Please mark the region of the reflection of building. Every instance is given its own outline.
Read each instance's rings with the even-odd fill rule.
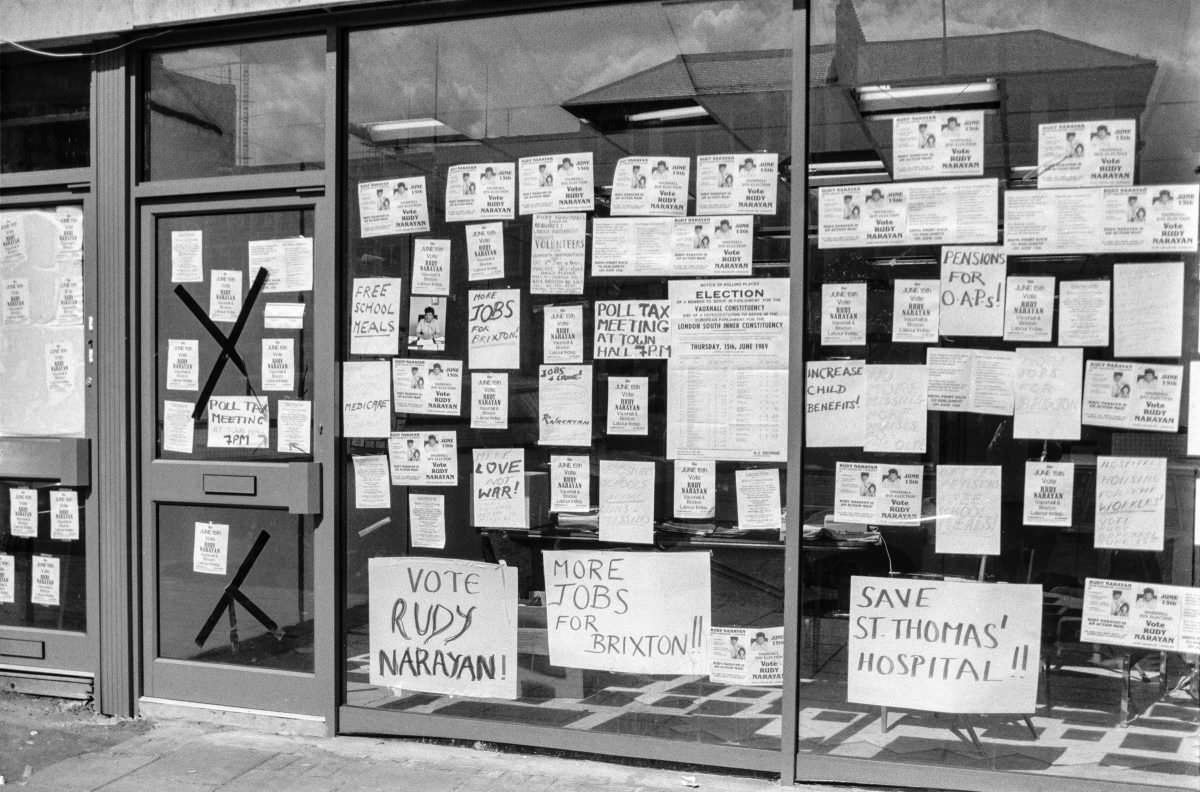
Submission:
[[[168,68],[163,62],[162,56],[156,56],[153,66],[156,76],[147,104],[150,137],[166,152],[177,152],[188,159],[198,171],[211,170],[231,172],[235,169],[239,137],[238,118],[247,116],[245,111],[239,113],[238,86],[230,82],[221,82],[185,74]]]

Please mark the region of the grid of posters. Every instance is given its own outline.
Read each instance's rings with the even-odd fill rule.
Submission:
[[[935,178],[961,176],[981,176],[983,172],[984,134],[984,111],[965,111],[926,113],[894,116],[892,123],[893,163],[894,179]]]
[[[926,363],[928,382],[927,397],[929,410],[976,413],[998,415],[1012,415],[1014,410],[1013,377],[1017,359],[1014,352],[998,350],[943,348],[939,347],[926,349]]]
[[[541,365],[539,369],[539,445],[568,446],[592,446],[592,365]]]
[[[366,238],[397,234],[421,233],[430,231],[425,176],[421,176],[361,183],[358,184],[358,199],[360,223],[360,236]]]
[[[625,157],[618,160],[614,168],[611,197],[611,215],[680,216],[686,214],[689,191],[691,160],[687,157]]]
[[[867,283],[823,283],[821,287],[821,344],[827,346],[866,345]]]
[[[547,212],[565,212],[590,211],[594,209],[594,191],[593,154],[589,152],[524,157],[519,160],[520,191],[519,200],[519,215]]]
[[[1137,119],[1122,119],[1080,122],[1038,124],[1038,150],[1037,185],[1039,189],[1069,187],[1133,185]]]
[[[896,465],[839,461],[836,465],[834,519],[839,522],[882,525],[919,525],[921,517],[921,501],[923,482],[923,467],[919,465]]]
[[[937,511],[935,552],[940,554],[999,555],[1001,532],[1001,465],[937,465],[936,494]]]
[[[512,219],[514,215],[514,202],[516,183],[516,169],[512,162],[493,162],[463,164],[450,166],[447,173],[445,195],[445,220],[449,222]]]
[[[582,294],[583,288],[587,241],[587,215],[583,213],[551,213],[534,215],[532,223],[532,233],[530,267],[530,294]]]
[[[1023,514],[1023,524],[1035,526],[1068,527],[1072,525],[1072,514],[1074,490],[1074,463],[1027,461],[1025,467]]]
[[[818,245],[821,249],[855,247],[988,243],[997,242],[998,183],[996,179],[965,179],[950,181],[909,182],[878,185],[854,185],[819,188]]]
[[[1095,508],[1095,528],[1094,547],[1099,548],[1159,551],[1163,550],[1166,489],[1166,459],[1161,457],[1133,457],[1099,456],[1097,460]]]
[[[679,276],[696,275],[731,275],[748,276],[752,274],[753,234],[753,217],[748,215],[736,216],[706,216],[677,218],[673,221],[671,247],[670,273]]]
[[[772,215],[776,213],[778,170],[778,153],[748,153],[747,154],[703,155],[697,157],[696,202],[697,214],[745,214]]]
[[[893,288],[892,341],[896,343],[937,343],[939,336],[940,312],[940,294],[939,281],[931,279],[895,279]]]
[[[1086,578],[1082,609],[1081,641],[1162,651],[1192,653],[1200,652],[1200,588],[1093,578]]]
[[[786,461],[788,401],[789,284],[785,279],[670,280],[671,356],[668,365],[667,424],[667,457],[671,459],[703,459],[741,461]]]
[[[51,540],[72,541],[79,539],[79,517],[78,494],[74,489],[55,489],[50,491]]]
[[[457,416],[461,414],[462,362],[455,360],[394,358],[391,362],[392,387],[396,413]]]
[[[1089,425],[1150,431],[1177,432],[1183,381],[1183,366],[1097,360],[1089,360],[1086,365],[1082,422]]]
[[[168,361],[167,368],[166,389],[195,391],[199,389],[198,378],[198,352],[199,342],[195,339],[168,339]]]
[[[1013,390],[1014,408],[1013,439],[1053,439],[1076,440],[1080,439],[1082,397],[1083,365],[1082,350],[1078,348],[1017,348]]]
[[[33,604],[51,607],[60,607],[61,575],[61,560],[58,556],[34,555],[32,559],[32,565],[30,585],[30,600]]]
[[[396,486],[458,486],[458,454],[456,431],[402,431],[390,433],[388,439],[388,457],[391,482]]]
[[[1113,264],[1113,354],[1117,357],[1179,357],[1181,352],[1183,321],[1184,266],[1182,261],[1119,264]]]

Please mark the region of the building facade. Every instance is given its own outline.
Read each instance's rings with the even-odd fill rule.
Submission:
[[[478,740],[777,773],[783,778],[970,789],[1194,789],[1200,769],[1200,601],[1191,384],[1198,358],[1197,252],[1200,156],[1200,13],[1187,1],[1122,4],[731,0],[627,3],[284,2],[156,4],[128,1],[97,12],[85,2],[0,11],[0,500],[0,677],[14,689],[95,697],[102,712],[127,715],[173,704],[272,714],[321,731]]]

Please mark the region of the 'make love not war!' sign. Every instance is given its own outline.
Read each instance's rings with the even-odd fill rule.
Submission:
[[[651,553],[606,551],[547,551],[542,554],[545,572],[548,639],[551,663],[555,666],[654,674],[708,674],[711,615],[710,553],[705,552]]]
[[[448,558],[382,557],[369,559],[369,671],[371,684],[411,691],[512,699],[517,698],[517,568]]]
[[[847,701],[855,703],[948,713],[987,713],[1026,714],[1035,712],[1038,680],[1042,586],[853,576],[851,583],[851,602]]]

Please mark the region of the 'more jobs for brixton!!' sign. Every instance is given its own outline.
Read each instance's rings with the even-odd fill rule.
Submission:
[[[448,558],[383,557],[369,559],[369,671],[371,684],[413,691],[512,699],[517,697],[517,568]]]
[[[1023,714],[1035,712],[1039,664],[1042,586],[920,580],[855,576],[851,580],[851,605],[848,668],[848,702],[948,713],[990,713]]]

